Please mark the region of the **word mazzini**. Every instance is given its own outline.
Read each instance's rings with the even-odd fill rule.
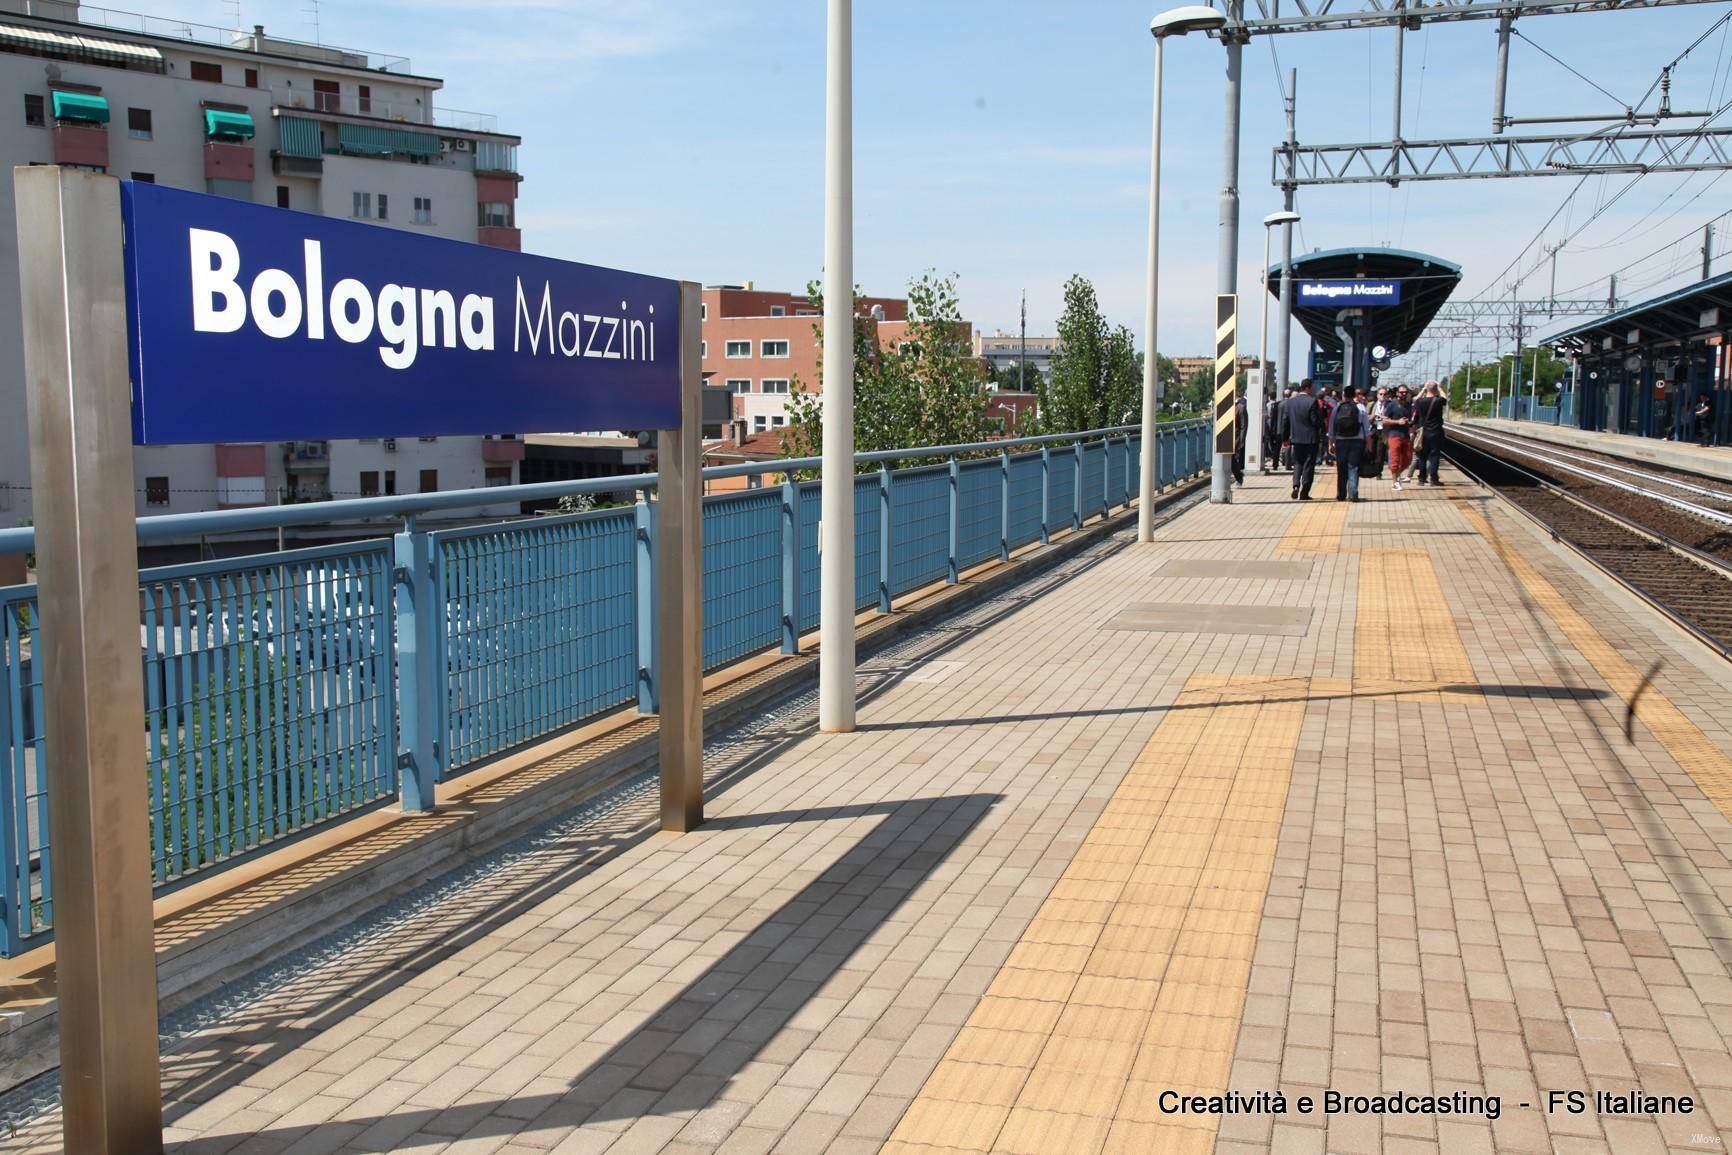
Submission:
[[[249,322],[265,336],[282,340],[304,334],[308,340],[324,340],[327,327],[342,342],[361,345],[379,336],[379,359],[390,369],[405,370],[413,365],[421,348],[456,348],[459,340],[467,351],[495,350],[495,300],[491,295],[465,294],[460,299],[451,291],[386,283],[375,292],[356,278],[341,278],[325,292],[321,242],[307,238],[303,243],[303,266],[299,280],[284,269],[263,268],[243,291],[239,248],[228,235],[210,230],[188,228],[194,332],[233,334]],[[511,351],[610,360],[654,361],[655,357],[654,305],[648,306],[649,319],[554,310],[552,282],[543,282],[538,304],[532,307],[521,278],[517,278]]]
[[[1494,1122],[1501,1115],[1501,1097],[1496,1095],[1478,1095],[1459,1091],[1446,1095],[1428,1095],[1397,1093],[1382,1095],[1346,1094],[1333,1089],[1324,1090],[1320,1096],[1298,1095],[1290,1102],[1282,1091],[1261,1091],[1248,1094],[1230,1090],[1220,1095],[1189,1095],[1168,1088],[1159,1094],[1157,1104],[1161,1113],[1222,1115],[1243,1114],[1287,1114],[1291,1110],[1307,1115],[1319,1112],[1331,1115],[1481,1115]]]

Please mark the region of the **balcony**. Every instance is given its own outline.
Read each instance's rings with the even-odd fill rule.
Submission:
[[[521,251],[521,230],[512,226],[480,226],[477,232],[477,242],[481,244],[513,251]]]
[[[207,141],[204,147],[204,171],[207,180],[230,180],[252,182],[255,176],[255,150],[251,143],[239,143],[216,141]]]
[[[54,164],[73,165],[107,170],[108,162],[108,133],[105,125],[60,122],[55,124],[53,131]]]
[[[507,439],[489,437],[482,442],[482,455],[485,463],[494,464],[503,464],[522,461],[525,457],[526,447],[523,441],[515,438]]]
[[[291,473],[304,472],[320,472],[329,470],[329,443],[325,441],[298,441],[285,444],[283,456],[285,470]]]

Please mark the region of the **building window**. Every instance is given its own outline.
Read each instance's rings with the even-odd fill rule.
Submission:
[[[483,227],[514,227],[514,205],[510,202],[483,202],[478,205],[478,226]]]
[[[384,472],[384,493],[388,496],[395,496],[397,493],[396,474],[395,470],[388,470]]]
[[[257,68],[247,68],[245,71],[245,85],[246,87],[255,89],[259,87],[259,73]]]
[[[369,85],[362,84],[358,86],[358,97],[357,106],[359,114],[366,115],[371,114],[371,93]]]
[[[485,483],[486,487],[506,486],[511,484],[512,470],[510,466],[490,466],[485,468]]]
[[[787,358],[789,354],[789,342],[785,340],[762,340],[761,345],[761,356],[767,358]]]
[[[147,108],[130,107],[128,111],[128,133],[131,138],[141,140],[149,140],[153,139],[152,111]]]
[[[418,442],[423,443],[437,443],[438,439],[437,436],[427,437],[417,437]]]
[[[747,393],[751,391],[752,380],[748,379],[727,379],[725,383],[727,389],[732,393]]]
[[[430,197],[416,196],[413,202],[413,208],[412,223],[425,225],[432,224],[432,203]]]
[[[806,308],[796,310],[796,316],[818,316],[819,314],[817,310]]]
[[[725,343],[725,357],[736,359],[751,357],[751,340],[730,340]]]
[[[707,350],[707,340],[700,340],[700,359],[707,359],[708,355]]]
[[[362,497],[375,497],[380,495],[379,483],[380,477],[378,471],[360,471],[359,476],[359,490]]]
[[[276,202],[278,208],[290,208],[290,190],[288,186],[276,185]]]
[[[778,428],[785,426],[787,421],[785,416],[778,415],[771,417],[771,427]]]
[[[388,195],[382,192],[377,195],[377,219],[384,220],[388,219]]]
[[[700,321],[702,322],[707,321],[707,303],[700,303]],[[40,105],[40,97],[37,98],[38,105]]]
[[[785,307],[780,305],[775,305],[770,307],[770,316],[775,317],[781,317],[786,315]]]
[[[419,474],[420,484],[420,492],[425,493],[438,492],[438,471],[434,469],[422,469]]]
[[[135,171],[131,173],[131,179],[135,182],[152,184],[156,183],[155,173]]]
[[[194,60],[190,65],[190,75],[192,80],[219,84],[223,83],[223,72],[221,63],[199,61]]]
[[[148,505],[157,506],[165,506],[170,504],[170,479],[166,476],[148,476],[146,480],[146,500]]]
[[[753,432],[758,433],[766,432],[767,427],[767,419],[765,415],[756,415],[753,420]]]
[[[331,112],[340,112],[340,84],[335,81],[314,79],[313,83],[315,108],[320,111]]]
[[[357,190],[352,193],[353,203],[352,217],[358,218],[371,219],[373,214],[371,193]]]
[[[44,97],[39,94],[24,94],[25,122],[27,126],[40,127],[45,127],[45,104]]]
[[[785,394],[789,392],[789,379],[773,379],[767,378],[760,381],[760,391],[764,393],[776,393]]]

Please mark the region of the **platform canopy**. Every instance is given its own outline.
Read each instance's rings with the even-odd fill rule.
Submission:
[[[1309,281],[1358,279],[1401,282],[1400,304],[1368,306],[1364,310],[1370,344],[1386,346],[1393,355],[1408,351],[1461,281],[1461,266],[1427,254],[1390,248],[1357,247],[1318,251],[1293,258],[1293,273],[1296,284]],[[1295,304],[1293,314],[1320,349],[1341,350],[1342,340],[1336,332],[1338,306],[1316,307]],[[1278,300],[1282,287],[1282,270],[1278,264],[1268,271],[1268,289]]]
[[[1546,339],[1548,343],[1572,347],[1585,356],[1620,355],[1642,348],[1669,345],[1722,332],[1732,326],[1732,271],[1694,283],[1602,317],[1570,327]]]

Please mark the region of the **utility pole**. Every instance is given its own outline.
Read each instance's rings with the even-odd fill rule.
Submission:
[[[1291,384],[1288,358],[1291,344],[1294,291],[1292,276],[1293,222],[1282,224],[1282,272],[1278,348],[1275,364],[1276,374],[1274,396],[1279,399]],[[1285,103],[1288,180],[1283,183],[1284,211],[1295,212],[1296,185],[1293,181],[1293,149],[1296,145],[1296,69],[1290,69]]]
[[[1704,226],[1704,237],[1702,249],[1701,279],[1706,280],[1710,275],[1714,229],[1713,224],[1710,223]]]
[[[1226,67],[1223,168],[1223,182],[1219,209],[1217,295],[1226,296],[1237,294],[1239,213],[1238,186],[1241,109],[1241,69],[1243,44],[1246,38],[1243,26],[1243,0],[1226,0],[1227,23],[1219,35],[1225,47]],[[1218,441],[1212,463],[1210,501],[1216,504],[1231,503],[1231,452],[1222,453]],[[1236,380],[1236,366],[1230,370]]]
[[[1019,391],[1026,392],[1026,289],[1023,289],[1021,297],[1020,320],[1019,363],[1018,383]]]
[[[1524,321],[1522,310],[1518,307],[1514,322],[1515,352],[1512,367],[1512,419],[1520,419],[1519,410],[1520,388],[1520,365],[1523,351]]]

